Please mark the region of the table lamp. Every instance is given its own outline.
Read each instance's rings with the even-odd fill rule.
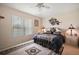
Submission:
[[[68,29],[70,29],[70,34],[72,37],[72,30],[75,29],[71,23],[70,26]]]

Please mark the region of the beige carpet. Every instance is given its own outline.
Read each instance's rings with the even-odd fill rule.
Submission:
[[[49,55],[51,53],[51,50],[49,50],[48,48],[45,48],[35,43],[32,43],[33,44],[27,45],[24,47],[16,50],[12,52],[8,53],[8,55],[29,55],[29,52],[30,52],[30,48],[34,47],[37,48],[37,51],[35,55]],[[30,53],[32,56],[34,53]],[[39,50],[40,50],[40,51]],[[38,52],[39,51],[39,52]]]
[[[64,48],[63,55],[79,55],[79,48],[72,46],[65,44]]]
[[[38,49],[41,50],[38,54],[37,52],[37,55],[47,55],[51,53],[51,52],[52,51],[47,48],[45,48],[37,44],[32,42],[31,44],[27,45],[25,45],[25,46],[18,49],[12,52],[8,53],[8,55],[30,55],[24,51],[34,46]],[[78,48],[65,44],[64,47],[63,55],[79,55],[79,48]]]

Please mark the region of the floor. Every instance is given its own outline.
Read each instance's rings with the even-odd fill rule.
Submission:
[[[78,48],[65,44],[64,48],[63,55],[79,55],[79,48]]]
[[[79,48],[78,48],[65,44],[64,48],[63,55],[79,55]],[[37,48],[41,48],[44,52],[38,54],[40,54],[44,55],[49,54],[51,50],[44,48],[38,45],[37,44]],[[49,53],[45,53],[48,51]],[[31,46],[32,46],[32,45],[31,44]]]
[[[45,48],[37,44],[32,41],[30,43],[23,45],[17,48],[15,48],[10,51],[8,51],[10,52],[6,54],[9,55],[30,55],[24,51],[34,46],[35,47],[40,50],[42,51],[36,54],[39,55],[54,55],[50,52],[53,52],[47,48]],[[79,55],[79,48],[78,48],[65,44],[64,46],[64,50],[62,54],[63,55]]]
[[[22,48],[15,50],[15,51],[8,53],[8,55],[49,55],[51,53],[51,50],[48,49],[48,48],[45,48],[35,43],[33,43]],[[34,53],[30,53],[30,50],[33,47],[37,48],[37,54],[35,52]],[[39,51],[39,52],[38,52]],[[28,52],[29,52],[29,53]],[[29,53],[30,53],[30,54]],[[35,54],[34,54],[35,53]]]

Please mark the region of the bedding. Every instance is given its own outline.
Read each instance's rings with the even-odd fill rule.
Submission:
[[[40,45],[50,49],[54,49],[53,48],[54,43],[56,44],[54,45],[59,44],[54,42],[56,40],[53,39],[61,39],[59,40],[58,41],[59,42],[60,40],[61,45],[63,41],[64,44],[65,42],[65,37],[64,36],[59,33],[61,32],[56,32],[52,34],[39,33],[34,35],[33,38],[35,43],[40,44]],[[57,42],[57,41],[56,41],[56,42]]]
[[[56,35],[50,34],[36,34],[36,36],[35,34],[33,38],[46,40],[51,41],[52,41],[53,38],[57,36]]]
[[[56,35],[50,34],[46,34],[40,33],[42,34],[35,34],[33,38],[34,39],[34,43],[40,44],[41,45],[50,49],[52,49],[51,45],[52,47],[52,41],[55,36],[56,38]]]

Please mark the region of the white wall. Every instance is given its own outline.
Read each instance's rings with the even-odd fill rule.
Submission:
[[[38,19],[39,21],[39,26],[37,27],[34,26],[34,32],[39,31],[40,31],[41,25],[41,18],[37,17],[27,13],[22,12],[18,10],[12,8],[8,8],[10,7],[0,5],[0,16],[4,16],[5,18],[4,19],[0,19],[0,50],[13,46],[27,41],[30,39],[32,39],[32,35],[24,36],[26,35],[22,36],[19,36],[15,38],[11,38],[13,37],[12,34],[12,29],[11,16],[14,15],[21,16],[25,18],[23,19],[27,21],[28,20],[33,20],[33,23],[35,19]]]
[[[52,27],[48,20],[52,17],[56,18],[57,19],[61,22],[63,22],[59,25],[55,27],[58,27],[66,29],[71,25],[69,24],[73,24],[73,26],[78,27],[79,27],[79,9],[76,10],[74,10],[67,12],[56,14],[52,16],[49,16],[43,19],[43,25],[47,28],[48,28]]]

